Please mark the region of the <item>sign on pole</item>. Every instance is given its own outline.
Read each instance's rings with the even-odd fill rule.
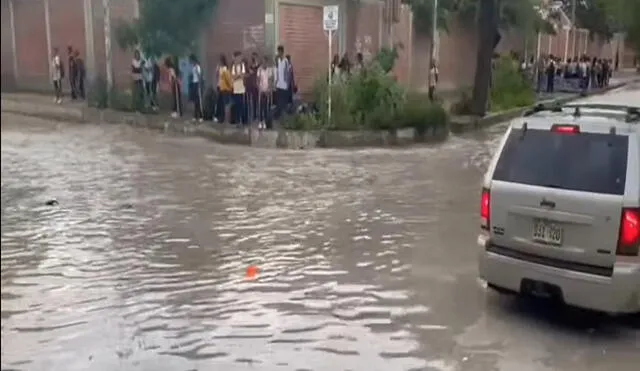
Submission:
[[[338,29],[339,9],[338,5],[329,5],[323,7],[323,27],[325,31],[334,31]]]
[[[331,64],[333,49],[333,32],[338,30],[339,21],[339,9],[338,5],[329,5],[323,7],[323,28],[328,34],[328,84],[327,119],[329,124],[331,122],[332,100],[331,94],[332,84],[332,73]]]

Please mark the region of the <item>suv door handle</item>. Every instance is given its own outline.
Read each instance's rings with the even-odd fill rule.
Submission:
[[[555,208],[556,205],[555,202],[549,200],[542,198],[544,199],[540,202],[540,206],[545,207],[551,208]]]

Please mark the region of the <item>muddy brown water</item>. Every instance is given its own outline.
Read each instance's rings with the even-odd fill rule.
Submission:
[[[56,124],[45,120],[2,114],[2,370],[142,370],[165,371],[208,370],[253,370],[384,371],[407,370],[453,371],[638,370],[640,333],[620,320],[575,320],[576,314],[559,315],[545,305],[524,303],[489,292],[477,278],[475,237],[478,231],[478,195],[481,173],[504,126],[428,148],[351,150],[279,151],[217,145],[198,139],[172,137],[126,127]],[[259,267],[258,279],[247,282],[243,275],[250,264]],[[46,206],[48,199],[57,199],[58,205]]]

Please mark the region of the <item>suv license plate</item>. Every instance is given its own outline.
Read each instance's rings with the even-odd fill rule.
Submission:
[[[563,229],[556,224],[541,220],[534,220],[533,231],[533,240],[541,243],[558,246],[562,245],[563,233]]]

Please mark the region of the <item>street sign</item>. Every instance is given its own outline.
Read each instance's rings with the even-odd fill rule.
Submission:
[[[325,31],[335,31],[338,29],[339,9],[339,5],[329,5],[323,7],[323,27]]]
[[[328,58],[327,62],[328,72],[328,85],[327,112],[328,116],[327,118],[328,122],[331,122],[332,92],[332,71],[331,67],[333,48],[333,38],[334,32],[338,30],[339,22],[339,5],[328,5],[323,7],[323,29],[327,32],[328,42]]]

